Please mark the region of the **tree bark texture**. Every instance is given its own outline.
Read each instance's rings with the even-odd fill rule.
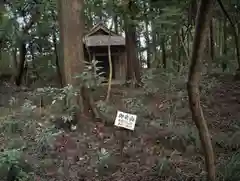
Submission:
[[[93,116],[92,110],[90,102],[90,97],[89,93],[84,85],[80,85],[80,81],[78,81],[75,77],[83,72],[84,68],[84,54],[83,43],[82,39],[84,30],[83,16],[83,12],[84,0],[59,0],[60,22],[60,26],[61,42],[63,46],[64,70],[65,80],[66,84],[69,84],[76,88],[76,87],[80,87],[80,96],[71,102],[76,105],[80,105],[81,109],[80,112],[87,116]]]
[[[130,23],[125,17],[125,33],[126,41],[127,59],[126,67],[127,69],[126,80],[129,81],[134,82],[139,85],[141,81],[140,72],[140,65],[139,61],[137,57],[137,51],[136,32],[136,25],[132,22],[134,19],[134,15],[131,14],[130,16],[131,18]],[[128,12],[133,12],[132,7],[133,9],[133,0],[129,0],[126,9],[127,7]]]
[[[193,48],[191,56],[191,62],[189,76],[187,85],[189,100],[189,106],[192,113],[192,118],[195,124],[198,129],[200,138],[204,153],[207,175],[207,181],[216,181],[215,166],[215,162],[213,149],[209,132],[206,121],[204,117],[200,102],[199,84],[201,73],[200,69],[201,67],[201,60],[203,59],[204,47],[205,47],[208,33],[208,26],[210,22],[212,15],[214,0],[201,0],[198,8],[196,21],[194,41],[193,42]]]

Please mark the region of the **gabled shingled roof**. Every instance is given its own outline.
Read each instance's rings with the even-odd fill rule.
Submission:
[[[112,31],[110,31],[106,26],[105,27],[103,22],[100,22],[94,26],[84,37],[83,42],[84,42],[86,46],[106,46],[111,45],[113,46],[120,45],[124,46],[125,44],[125,38],[119,35],[118,35]],[[99,34],[96,32],[101,32],[101,31],[106,33],[99,33]]]
[[[102,21],[93,26],[90,30],[85,36],[90,36],[95,34],[96,32],[101,30],[105,32],[105,33],[109,35],[110,34],[113,36],[120,36],[118,35],[114,32],[110,30],[106,27]]]

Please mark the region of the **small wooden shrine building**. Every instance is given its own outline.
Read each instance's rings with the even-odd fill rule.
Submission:
[[[109,78],[109,70],[108,49],[109,44],[110,46],[113,71],[112,79],[118,81],[126,80],[125,79],[126,71],[125,67],[126,59],[125,42],[125,38],[111,31],[101,22],[97,24],[84,36],[83,41],[85,49],[85,56],[86,60],[96,60],[100,62],[96,66],[102,67],[99,71],[103,72],[103,76],[107,79]]]

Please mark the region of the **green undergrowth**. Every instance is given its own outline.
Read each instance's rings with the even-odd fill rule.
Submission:
[[[184,110],[189,113],[187,98],[186,83],[186,73],[173,72],[170,73],[154,69],[149,69],[142,75],[143,89],[143,93],[139,97],[139,91],[137,96],[128,94],[125,97],[124,94],[118,95],[118,99],[106,103],[103,98],[97,101],[96,105],[100,111],[106,115],[111,116],[113,121],[117,110],[127,111],[138,116],[138,118],[135,132],[139,137],[147,131],[155,133],[160,133],[164,131],[165,134],[153,135],[149,136],[154,138],[154,145],[161,145],[162,149],[170,150],[174,153],[167,156],[159,154],[152,169],[152,174],[162,178],[170,178],[169,169],[176,179],[182,180],[186,179],[189,173],[191,177],[195,177],[186,170],[197,167],[194,158],[202,153],[201,145],[196,127],[188,122],[187,118],[181,118],[178,113]],[[50,87],[44,87],[29,93],[29,96],[21,106],[17,98],[12,98],[8,103],[8,108],[1,108],[0,117],[0,127],[2,142],[2,151],[0,155],[0,164],[1,170],[6,170],[0,174],[6,177],[9,170],[14,166],[18,173],[19,180],[33,180],[34,171],[39,170],[39,167],[47,167],[55,161],[44,157],[52,149],[55,138],[64,131],[57,129],[52,120],[56,120],[59,116],[63,122],[71,120],[71,113],[74,107],[71,107],[71,100],[77,91],[69,85],[61,89]],[[220,180],[229,181],[235,181],[240,180],[239,167],[239,153],[234,154],[229,153],[227,158],[217,157],[219,171],[218,175]],[[113,150],[103,149],[96,153],[97,157],[96,165],[97,173],[103,177],[117,171],[120,167],[115,163],[119,162]],[[201,94],[204,96],[219,83],[216,78],[202,80],[201,87]],[[157,115],[148,105],[153,101],[157,100],[158,96],[160,100],[160,107]],[[34,158],[42,159],[42,162],[26,162],[26,153],[31,152]],[[204,177],[201,173],[204,167],[200,165],[196,172],[197,179]],[[91,86],[98,90],[98,84],[92,82]],[[218,143],[222,142],[223,138],[219,137]],[[230,140],[226,140],[224,145],[229,144]],[[64,109],[64,104],[67,104],[68,109]],[[85,80],[93,78],[85,77]],[[88,74],[83,75],[88,77]],[[117,104],[113,103],[116,100]],[[182,166],[183,162],[186,165]],[[113,94],[112,99],[115,98]],[[122,107],[120,107],[120,100]],[[40,106],[44,103],[43,107]]]

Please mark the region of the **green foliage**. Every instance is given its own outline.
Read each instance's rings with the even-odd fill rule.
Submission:
[[[8,119],[1,123],[1,128],[0,128],[2,132],[6,133],[13,134],[21,133],[23,130],[22,131],[23,127],[23,123],[19,120],[13,119]]]
[[[182,140],[186,145],[192,145],[199,149],[201,145],[197,130],[190,126],[184,125],[186,126],[179,126],[169,127],[169,130],[173,132],[173,134],[171,138],[171,140],[177,139],[178,140]]]
[[[157,161],[156,166],[154,168],[155,174],[157,174],[159,176],[164,176],[162,175],[166,174],[167,171],[171,170],[171,163],[167,157],[162,157],[164,158],[159,158]]]
[[[97,156],[98,154],[97,168],[97,172],[98,172],[100,176],[102,176],[113,173],[114,172],[118,169],[118,165],[114,157],[114,154],[113,156],[109,150],[108,152],[105,148],[101,148],[99,152],[98,150]]]
[[[50,99],[52,100],[51,104],[54,105],[58,102],[64,102],[64,100],[68,109],[69,114],[74,109],[76,105],[72,105],[71,102],[72,99],[76,97],[79,93],[79,89],[77,88],[73,88],[73,86],[72,85],[68,85],[62,88],[46,87],[42,88],[38,88],[36,92],[34,94],[40,97],[39,98],[46,96]]]
[[[80,87],[83,85],[87,87],[90,90],[98,88],[101,84],[103,82],[104,78],[100,75],[103,73],[98,71],[102,68],[97,66],[98,61],[93,61],[91,62],[86,62],[86,64],[84,70],[81,74],[75,75],[74,79],[75,78],[79,81],[79,85],[75,87],[71,86],[73,85],[68,85],[62,88],[46,87],[42,88],[38,88],[36,92],[33,93],[33,95],[38,96],[40,100],[43,97],[47,97],[51,99],[52,100],[51,105],[53,106],[58,103],[60,102],[64,102],[66,109],[67,107],[67,111],[71,116],[71,114],[76,107],[78,105],[73,105],[71,101],[73,99],[80,94]]]
[[[100,68],[103,68],[96,65],[100,62],[96,60],[92,60],[91,62],[85,62],[85,65],[84,70],[80,75],[76,75],[75,78],[80,79],[80,87],[82,83],[84,85],[88,88],[94,89],[100,86],[105,79],[101,76],[104,73],[98,71],[102,69]]]
[[[148,116],[148,111],[142,100],[138,98],[126,98],[122,100],[124,101],[123,102],[126,106],[127,110],[129,110],[132,114],[141,115],[142,115],[142,116],[147,114]]]
[[[240,153],[238,152],[234,154],[233,154],[229,160],[223,165],[221,165],[221,167],[219,171],[219,174],[221,178],[225,181],[238,181],[240,178]]]
[[[106,163],[107,161],[105,160],[108,160],[110,156],[110,154],[106,149],[102,148],[101,149],[98,153],[98,158],[99,162],[97,162],[101,165],[102,165],[106,167],[107,166]]]
[[[180,72],[176,71],[177,70],[173,68],[169,68],[167,71],[162,68],[157,68],[159,69],[153,68],[145,71],[142,76],[143,86],[147,94],[151,94],[155,93],[159,91],[168,93],[172,92],[176,92],[176,90],[182,89],[185,84],[187,79],[187,74],[185,73],[185,69]],[[186,67],[181,68],[183,69]]]
[[[7,172],[7,174],[10,169],[14,169],[12,174],[16,174],[17,178],[21,181],[29,181],[32,179],[31,176],[27,172],[22,166],[21,161],[22,163],[22,151],[18,149],[12,149],[10,150],[4,150],[4,151],[0,153],[0,167],[1,171],[6,170]]]
[[[100,111],[104,113],[109,113],[113,112],[114,108],[105,101],[100,100],[100,101],[97,102],[97,106]]]
[[[5,151],[0,153],[0,167],[7,165],[9,167],[13,164],[17,165],[18,164],[21,157],[21,153],[22,154],[20,150],[14,149],[10,150],[5,150]]]
[[[154,69],[147,69],[149,70],[145,71],[141,78],[141,80],[143,84],[144,91],[147,95],[151,95],[154,94],[159,91],[159,90],[158,86],[157,88],[154,81],[153,80],[157,78],[158,75],[154,74],[154,71],[157,71]]]
[[[207,79],[207,81],[203,80],[200,85],[201,89],[201,93],[202,95],[206,95],[208,92],[212,90],[212,88],[217,87],[215,86],[219,85],[220,82],[214,77],[210,79]]]
[[[26,162],[25,157],[25,151],[29,150],[33,151],[39,155],[42,156],[48,152],[53,146],[53,142],[57,136],[61,133],[60,131],[55,129],[55,127],[45,123],[38,123],[39,120],[35,120],[33,114],[36,108],[32,101],[26,99],[18,113],[13,113],[1,118],[0,130],[3,135],[5,140],[9,141],[3,145],[2,145],[4,149],[0,152],[0,165],[1,175],[6,176],[10,168],[14,167],[14,171],[17,175],[20,180],[24,181],[28,181],[33,180],[30,165]],[[15,106],[17,100],[13,97],[9,102],[11,106]]]
[[[35,148],[39,151],[38,152],[43,154],[43,156],[45,152],[46,153],[52,148],[53,144],[52,144],[54,141],[56,137],[57,136],[62,133],[60,132],[62,131],[56,130],[54,126],[50,126],[52,127],[47,127],[49,128],[39,130],[40,132],[39,131],[38,135],[35,140],[37,144],[37,148]]]

